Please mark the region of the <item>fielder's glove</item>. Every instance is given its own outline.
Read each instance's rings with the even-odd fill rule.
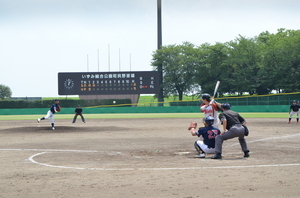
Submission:
[[[192,130],[190,129],[195,128],[196,130],[197,124],[196,122],[191,122],[189,128],[188,126],[188,130]]]

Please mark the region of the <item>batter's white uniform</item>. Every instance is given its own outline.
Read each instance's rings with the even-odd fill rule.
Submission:
[[[211,104],[207,106],[203,103],[202,103],[200,107],[200,110],[204,113],[204,117],[211,116],[214,118],[214,122],[212,126],[218,128],[218,127],[220,123],[218,116],[217,105],[214,103]]]

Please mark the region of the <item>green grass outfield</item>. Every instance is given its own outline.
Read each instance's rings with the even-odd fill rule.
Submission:
[[[120,114],[114,113],[116,114],[84,114],[85,119],[113,119],[140,118],[192,118],[201,117],[204,115],[201,113],[148,113],[126,114]],[[241,113],[239,114],[245,118],[288,118],[288,113]],[[46,115],[0,115],[0,120],[34,120],[42,117]],[[75,114],[57,114],[56,116],[55,114],[55,119],[72,119],[74,115]]]

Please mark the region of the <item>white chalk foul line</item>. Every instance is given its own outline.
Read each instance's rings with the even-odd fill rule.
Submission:
[[[85,152],[89,153],[96,152],[105,152],[103,151],[84,150],[67,150],[51,149],[0,149],[2,151],[41,151],[56,152]]]
[[[271,167],[278,167],[295,166],[299,166],[300,164],[300,163],[290,164],[283,164],[263,165],[257,165],[237,166],[230,166],[210,167],[185,167],[179,168],[181,167],[167,168],[114,168],[88,168],[76,167],[60,166],[52,165],[38,162],[33,159],[35,157],[46,153],[48,152],[42,152],[31,156],[27,159],[33,163],[44,166],[55,168],[73,169],[80,170],[90,170],[109,171],[126,171],[130,170],[149,171],[153,171],[172,170],[189,170],[208,169],[225,169],[244,168],[252,168]]]
[[[264,141],[273,140],[287,138],[291,138],[297,136],[299,136],[300,134],[299,132],[298,134],[283,136],[277,137],[273,137],[261,139],[249,141],[247,141],[247,145],[249,143],[252,143]],[[235,143],[229,146],[234,146],[239,145],[239,143]]]

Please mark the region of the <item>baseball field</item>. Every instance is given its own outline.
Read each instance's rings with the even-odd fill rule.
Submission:
[[[0,124],[0,179],[0,197],[40,198],[57,197],[93,197],[97,198],[126,197],[135,198],[146,197],[157,198],[178,197],[182,198],[217,197],[300,197],[300,144],[300,127],[293,118],[291,124],[286,124],[288,114],[283,118],[259,118],[245,116],[251,134],[246,138],[250,152],[250,158],[244,159],[237,139],[233,139],[223,142],[223,160],[211,160],[209,155],[204,159],[195,158],[196,154],[193,145],[197,138],[191,135],[187,128],[190,122],[195,121],[200,123],[202,113],[179,117],[170,115],[163,117],[126,116],[100,115],[96,118],[87,116],[87,123],[82,123],[78,116],[77,122],[72,125],[72,115],[57,115],[55,120],[56,130],[51,130],[50,121],[45,120],[37,124],[36,119],[40,116],[24,116],[20,118],[0,117]]]

